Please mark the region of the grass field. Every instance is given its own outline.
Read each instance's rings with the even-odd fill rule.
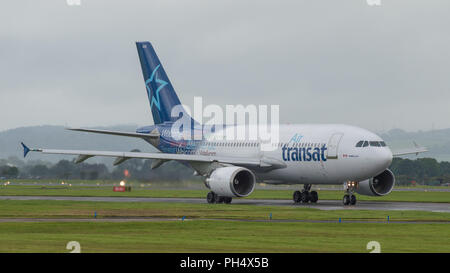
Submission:
[[[133,188],[131,192],[113,192],[112,187],[98,186],[68,186],[54,185],[56,186],[12,185],[6,186],[2,185],[0,188],[0,195],[5,196],[19,196],[23,195],[28,196],[96,196],[107,197],[111,196],[116,197],[174,197],[197,198],[205,198],[209,190],[182,190],[160,189],[143,189],[138,187]],[[450,192],[424,191],[393,191],[389,195],[381,197],[373,197],[357,195],[358,200],[375,201],[398,201],[421,202],[437,202],[450,203]],[[254,191],[248,198],[253,199],[292,199],[293,190],[271,190],[259,189]],[[319,190],[319,200],[341,200],[344,193],[342,190]]]
[[[343,210],[321,210],[296,206],[261,206],[213,204],[196,204],[161,202],[111,202],[36,200],[27,201],[11,200],[0,200],[0,219],[4,220],[0,225],[0,252],[69,252],[65,245],[70,241],[78,241],[81,245],[81,252],[370,252],[366,248],[367,243],[374,240],[380,242],[382,252],[450,252],[450,213],[443,213],[419,211]],[[186,190],[146,189],[136,186],[131,192],[117,193],[112,191],[111,187],[86,185],[80,181],[72,186],[52,185],[43,186],[35,185],[17,185],[0,186],[0,195],[63,196],[115,196],[148,197],[181,197],[204,198],[207,190]],[[396,191],[386,197],[376,198],[357,196],[360,200],[431,202],[450,202],[450,192]],[[292,190],[256,190],[250,198],[275,199],[291,199]],[[319,191],[320,199],[342,199],[343,191],[325,190]],[[106,222],[77,222],[73,220],[69,222],[56,222],[60,219],[93,219],[95,214],[98,220],[106,220]],[[48,219],[48,222],[9,222],[11,218]],[[277,222],[277,220],[332,221],[328,223],[306,222]],[[114,222],[108,219],[124,219],[131,219],[130,222]],[[138,222],[147,218],[157,219],[150,222]],[[164,221],[169,218],[180,220]],[[181,222],[183,215],[187,219]],[[386,221],[389,215],[390,223]]]
[[[450,214],[442,213],[403,211],[323,211],[309,208],[265,206],[189,204],[173,203],[124,203],[102,202],[46,201],[30,201],[4,200],[0,203],[0,218],[49,218],[53,219],[68,218],[94,218],[95,211],[98,218],[117,218],[121,217],[140,218],[147,217],[176,218],[187,217],[185,221],[127,222],[82,222],[0,223],[0,252],[69,252],[65,248],[68,241],[77,241],[81,244],[82,252],[369,252],[365,249],[367,242],[374,240],[380,242],[383,252],[450,252],[450,225],[440,221],[450,221]],[[235,219],[268,220],[270,212],[274,220],[284,219],[299,220],[334,220],[334,223],[282,222],[269,221],[259,222],[240,222],[232,221],[198,220],[202,218],[215,219]],[[386,221],[387,214],[390,218],[390,223],[349,223],[350,220],[371,221]],[[434,221],[437,223],[395,223],[399,221]],[[342,218],[342,223],[338,223],[338,218]]]
[[[116,223],[1,223],[0,228],[0,252],[69,252],[66,248],[66,244],[70,241],[77,241],[81,244],[81,252],[369,252],[366,248],[367,243],[374,240],[380,243],[382,252],[450,252],[450,245],[448,225],[436,224],[376,224],[300,223],[242,222],[204,221],[178,222],[138,222]]]

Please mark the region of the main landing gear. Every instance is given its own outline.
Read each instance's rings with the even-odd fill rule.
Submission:
[[[207,201],[209,204],[220,203],[230,204],[232,201],[232,197],[229,197],[219,196],[215,193],[211,191],[207,195]]]
[[[346,193],[343,198],[343,204],[344,206],[351,205],[355,205],[357,201],[356,197],[354,194],[354,192],[357,187],[357,183],[355,182],[347,182],[345,188],[346,186]]]
[[[306,184],[305,183],[304,188],[301,192],[299,191],[295,191],[293,195],[293,199],[295,203],[309,203],[307,202],[316,203],[318,200],[318,193],[315,191],[311,191],[310,193],[311,185],[312,184]]]

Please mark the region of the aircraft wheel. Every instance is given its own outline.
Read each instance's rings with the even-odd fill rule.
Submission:
[[[301,202],[303,203],[307,203],[309,202],[311,198],[310,197],[310,193],[306,191],[305,191],[301,193]]]
[[[300,191],[295,191],[293,195],[293,200],[295,203],[299,203],[301,202],[301,198],[302,194]]]
[[[357,201],[357,200],[355,195],[351,195],[350,199],[350,203],[351,205],[355,205]]]
[[[232,201],[232,197],[224,197],[223,199],[225,200],[223,200],[225,204],[230,204]]]
[[[216,197],[218,197],[215,193],[211,191],[211,193],[210,191],[207,195],[207,202],[210,204],[216,203],[216,202],[218,198]]]
[[[318,193],[315,191],[313,191],[310,193],[311,197],[311,202],[313,203],[317,203],[318,199]]]
[[[346,194],[345,196],[344,194],[343,201],[343,205],[349,205],[351,200],[350,201],[350,196]]]

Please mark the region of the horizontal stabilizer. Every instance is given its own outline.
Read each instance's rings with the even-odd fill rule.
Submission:
[[[131,137],[144,138],[150,138],[148,139],[155,138],[159,138],[160,136],[158,132],[152,132],[149,134],[139,133],[129,132],[113,131],[94,129],[74,128],[67,128],[67,130],[83,132],[95,133],[102,134]]]

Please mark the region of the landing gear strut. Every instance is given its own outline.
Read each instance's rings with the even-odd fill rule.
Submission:
[[[304,188],[301,192],[299,191],[295,191],[293,195],[293,199],[295,203],[309,203],[307,202],[316,203],[318,200],[318,193],[315,191],[311,191],[310,193],[311,185],[312,184],[306,184],[305,183]]]
[[[215,193],[211,191],[207,195],[207,201],[209,204],[220,203],[230,204],[232,201],[232,197],[229,197],[219,196]]]
[[[354,192],[358,185],[356,182],[347,182],[344,186],[346,189],[346,193],[343,198],[343,204],[344,206],[351,205],[355,205],[357,201],[356,197],[354,194]]]

